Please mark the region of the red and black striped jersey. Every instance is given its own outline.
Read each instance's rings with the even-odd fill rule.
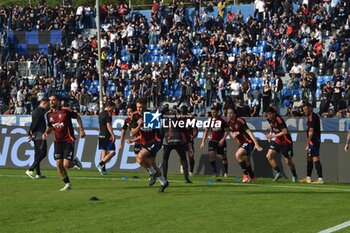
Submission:
[[[47,118],[48,126],[54,128],[54,141],[57,142],[75,142],[74,131],[72,124],[72,119],[76,119],[77,117],[77,113],[67,108],[62,108],[55,112],[54,113],[51,109],[47,114]]]
[[[213,141],[219,142],[224,136],[225,130],[226,127],[227,129],[227,124],[225,120],[221,117],[220,117],[217,119],[213,118],[209,121],[211,122],[215,121],[219,121],[221,122],[221,126],[219,127],[215,127],[216,124],[212,125],[214,126],[210,128],[210,140]]]
[[[253,142],[253,141],[250,136],[246,131],[250,129],[249,128],[246,123],[246,121],[242,118],[238,117],[234,120],[236,121],[228,121],[228,127],[231,132],[237,132],[239,133],[236,137],[238,143],[241,144],[245,143],[249,143]]]
[[[278,115],[277,115],[275,119],[276,120],[270,121],[272,120],[267,119],[271,127],[274,134],[278,134],[278,133],[282,132],[283,129],[287,129],[287,134],[284,135],[279,137],[276,137],[275,142],[276,144],[281,145],[288,145],[292,144],[292,139],[285,122],[283,118]]]

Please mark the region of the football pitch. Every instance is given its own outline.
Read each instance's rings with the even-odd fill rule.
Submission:
[[[219,182],[209,176],[198,176],[192,177],[193,184],[184,184],[182,175],[169,175],[170,185],[164,193],[158,193],[159,181],[152,187],[148,187],[148,173],[118,173],[112,172],[107,176],[102,176],[94,171],[82,171],[70,170],[69,173],[73,189],[65,192],[58,191],[64,185],[55,170],[43,170],[42,173],[48,178],[33,180],[24,175],[25,170],[13,169],[0,169],[0,226],[1,232],[156,232],[208,232],[212,233],[231,232],[277,232],[281,233],[290,232],[318,232],[350,220],[350,184],[323,184],[325,185],[307,184],[295,184],[285,179],[274,184],[270,179],[259,179],[253,184],[242,184],[238,178],[228,178],[218,177],[223,181]],[[350,227],[346,227],[336,232],[350,232]],[[100,200],[91,201],[89,197],[96,197]]]

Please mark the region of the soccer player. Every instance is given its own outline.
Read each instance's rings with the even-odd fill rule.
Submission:
[[[123,148],[123,142],[125,138],[126,130],[129,129],[130,129],[131,132],[131,124],[133,120],[137,122],[137,120],[143,117],[142,114],[141,114],[137,111],[134,112],[134,109],[130,104],[127,108],[127,117],[124,121],[124,124],[122,128],[121,136],[120,141],[119,150],[122,150]],[[134,146],[134,152],[136,156],[140,151],[142,149],[142,145],[140,143],[140,138],[138,134],[131,139],[127,139],[125,140],[128,144],[135,143]]]
[[[259,144],[257,140],[247,125],[245,120],[241,117],[237,117],[237,113],[235,108],[233,106],[229,106],[227,110],[227,114],[228,120],[227,124],[230,131],[230,135],[234,140],[236,137],[239,147],[236,152],[235,156],[243,172],[243,178],[242,182],[245,183],[253,181],[256,177],[253,171],[252,167],[250,163],[250,156],[251,152],[255,149],[258,151],[262,151],[263,149]]]
[[[121,135],[120,139],[119,150],[123,151],[125,136],[127,129],[131,129],[130,125],[132,120],[132,116],[134,111],[133,112],[133,107],[130,105],[128,105],[127,108],[127,116],[124,121],[124,123],[122,127]],[[139,150],[140,149],[136,150],[136,145],[135,148],[135,154],[138,154]],[[131,143],[131,140],[127,139],[126,141],[127,143]]]
[[[314,164],[318,175],[318,179],[312,183],[319,184],[323,184],[324,182],[322,172],[322,167],[319,156],[320,156],[321,129],[320,128],[320,120],[318,115],[312,111],[312,105],[308,102],[303,104],[303,108],[304,114],[308,117],[307,122],[307,135],[308,139],[307,140],[305,149],[307,152],[307,176],[299,182],[303,183],[311,183],[311,176],[313,168]]]
[[[144,99],[139,99],[136,104],[136,108],[138,115],[134,114],[133,119],[131,123],[131,133],[133,137],[140,137],[140,143],[142,147],[141,151],[136,155],[136,161],[143,167],[149,171],[150,175],[149,186],[153,186],[157,179],[158,178],[161,184],[161,186],[158,191],[163,192],[169,185],[169,183],[165,177],[163,176],[161,171],[157,165],[155,160],[157,152],[161,149],[162,141],[160,135],[159,130],[156,129],[144,128],[143,117],[138,117],[143,115],[146,109],[147,103]]]
[[[292,173],[292,181],[297,183],[298,179],[297,174],[295,168],[295,166],[292,160],[293,154],[293,144],[291,136],[289,132],[286,124],[283,118],[276,113],[276,109],[273,107],[269,107],[266,111],[268,121],[270,125],[270,133],[265,135],[267,139],[270,143],[270,147],[266,155],[266,157],[274,170],[275,174],[273,181],[275,182],[279,179],[283,177],[283,176],[279,168],[275,159],[276,152],[282,154],[287,165],[289,166]],[[272,139],[276,139],[273,142]]]
[[[172,150],[176,150],[180,158],[181,165],[183,168],[183,172],[186,183],[192,183],[189,178],[188,165],[186,154],[187,143],[186,136],[187,131],[185,131],[177,125],[175,127],[169,123],[172,121],[173,122],[179,121],[177,122],[183,121],[185,125],[187,118],[176,118],[176,114],[172,114],[168,111],[165,108],[163,112],[163,117],[168,127],[162,127],[162,134],[164,135],[163,150],[163,161],[162,166],[163,170],[163,174],[167,179],[168,165],[169,157]]]
[[[99,136],[99,149],[102,150],[101,159],[101,161],[95,166],[102,175],[106,175],[107,173],[105,166],[105,165],[115,154],[115,135],[114,135],[111,122],[112,122],[112,115],[111,115],[115,108],[115,103],[111,101],[107,101],[105,105],[105,109],[99,114],[99,127],[100,131]]]
[[[220,121],[221,122],[221,126],[216,128],[214,123],[214,127],[209,126],[209,127],[205,129],[203,138],[201,142],[200,148],[203,150],[204,148],[204,144],[208,135],[209,131],[210,132],[209,143],[208,147],[210,160],[210,165],[211,163],[213,173],[213,177],[217,177],[216,158],[216,154],[220,154],[222,159],[222,163],[224,167],[224,177],[228,177],[228,162],[226,152],[227,148],[226,139],[227,134],[225,130],[227,127],[226,121],[219,115],[219,109],[215,106],[214,105],[211,109],[212,118],[208,118],[211,123]]]
[[[85,137],[85,134],[80,116],[76,113],[67,108],[60,106],[60,101],[58,95],[52,95],[49,97],[50,109],[46,115],[47,119],[48,125],[42,137],[43,141],[47,139],[49,133],[51,133],[54,129],[54,157],[56,161],[56,165],[59,173],[65,185],[61,190],[62,191],[70,190],[72,187],[68,175],[67,170],[75,166],[80,167],[81,169],[82,165],[78,158],[73,158],[74,152],[74,144],[75,140],[73,127],[72,124],[72,119],[77,119],[79,127],[79,134],[81,138]]]
[[[192,176],[193,176],[195,162],[194,155],[195,154],[194,149],[194,138],[196,138],[198,134],[198,129],[195,125],[195,127],[191,127],[185,128],[182,129],[183,132],[182,132],[185,137],[186,143],[186,153],[188,153],[189,167],[189,175]],[[186,105],[182,105],[180,108],[180,113],[182,117],[183,117],[186,122],[187,119],[191,119],[195,118],[189,115],[188,109]],[[183,175],[184,171],[184,170],[182,164],[180,170]]]
[[[34,179],[45,178],[41,175],[40,166],[40,162],[46,157],[47,153],[47,141],[42,139],[42,134],[45,132],[46,128],[45,115],[49,108],[49,102],[47,98],[43,98],[40,102],[39,106],[33,111],[32,116],[32,121],[29,129],[28,136],[29,140],[33,140],[35,153],[35,158],[34,162],[30,168],[25,172],[30,178]],[[36,170],[36,176],[34,176],[33,171]]]

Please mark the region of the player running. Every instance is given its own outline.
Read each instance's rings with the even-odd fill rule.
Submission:
[[[275,159],[276,153],[281,153],[284,157],[286,164],[289,166],[292,173],[292,182],[297,182],[298,180],[297,174],[295,168],[295,166],[292,160],[293,154],[293,144],[291,136],[288,130],[285,122],[283,118],[276,113],[276,109],[270,106],[266,111],[268,121],[270,125],[270,133],[265,136],[270,143],[270,147],[266,155],[266,157],[274,170],[275,174],[273,181],[275,182],[279,179],[283,177],[283,176],[279,168]],[[276,139],[273,142],[272,139]]]
[[[141,146],[139,143],[139,137],[137,137],[130,139],[125,139],[126,132],[129,128],[131,132],[131,124],[133,117],[138,119],[143,117],[137,112],[134,112],[134,109],[132,105],[128,105],[127,108],[127,116],[124,121],[123,127],[122,128],[120,141],[119,148],[120,151],[123,151],[124,145],[124,140],[129,144],[134,143],[134,150],[135,154],[138,154],[142,147]]]
[[[161,186],[158,191],[163,192],[169,186],[169,182],[167,180],[163,175],[156,163],[156,153],[160,150],[162,145],[162,141],[160,135],[159,130],[150,128],[144,128],[143,117],[139,118],[140,114],[142,116],[146,109],[147,104],[144,99],[139,99],[136,104],[136,107],[138,115],[134,114],[131,124],[131,133],[133,137],[140,137],[140,143],[142,147],[141,151],[136,155],[136,161],[143,167],[148,170],[151,176],[150,175],[149,187],[155,184],[157,177],[161,184]]]
[[[203,150],[204,148],[204,144],[208,135],[209,131],[210,132],[209,143],[208,147],[210,160],[210,165],[211,163],[213,173],[213,177],[217,177],[218,174],[216,166],[216,154],[220,154],[222,159],[222,163],[224,167],[224,177],[228,177],[228,162],[226,152],[227,148],[226,139],[227,134],[225,130],[227,127],[226,121],[219,115],[219,109],[215,106],[214,105],[211,109],[212,118],[209,118],[210,123],[219,121],[221,122],[221,126],[216,128],[214,123],[214,127],[210,127],[205,129],[203,138],[201,142],[200,148]]]
[[[228,120],[227,124],[230,131],[230,135],[234,140],[236,137],[239,147],[235,154],[235,156],[243,172],[243,178],[242,182],[245,183],[253,181],[256,177],[253,171],[252,167],[250,163],[250,155],[253,151],[255,149],[260,152],[264,149],[259,145],[257,140],[247,125],[245,120],[241,117],[237,117],[237,112],[233,106],[229,106],[227,110],[227,114]]]
[[[68,169],[77,166],[80,168],[82,167],[81,163],[78,158],[73,158],[74,152],[74,144],[75,140],[73,127],[72,124],[72,119],[76,119],[79,126],[79,134],[81,138],[85,137],[85,134],[80,116],[76,113],[67,108],[61,107],[60,104],[59,97],[56,95],[52,95],[49,97],[50,109],[47,114],[47,119],[48,125],[45,132],[42,136],[43,140],[47,139],[49,133],[54,129],[54,157],[56,161],[57,168],[59,173],[62,178],[65,185],[61,190],[62,191],[70,190],[72,187],[67,172]]]

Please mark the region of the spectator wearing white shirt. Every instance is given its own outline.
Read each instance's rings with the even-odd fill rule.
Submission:
[[[301,74],[303,70],[302,66],[295,61],[294,60],[293,65],[290,71],[291,76],[293,74],[296,76],[294,77],[300,78],[301,76]]]
[[[78,90],[78,86],[77,79],[74,79],[74,82],[71,83],[71,91],[76,92]]]
[[[83,27],[83,14],[84,8],[83,6],[79,6],[76,11],[76,14],[78,23],[79,29],[82,29]]]
[[[71,48],[72,48],[77,51],[79,50],[79,42],[77,37],[75,37],[75,38],[71,43]]]
[[[264,15],[265,11],[266,4],[265,4],[264,0],[259,0],[255,3],[257,4],[255,5],[258,16],[257,18],[258,22],[262,22],[263,20]]]
[[[241,92],[241,84],[237,81],[238,80],[234,78],[233,81],[230,86],[231,91],[231,95],[235,101],[238,98],[240,98]]]
[[[219,77],[218,88],[218,96],[221,102],[224,103],[225,98],[225,94],[226,88],[224,78],[223,80],[222,76]]]
[[[134,25],[130,24],[129,24],[126,29],[127,33],[127,37],[130,38],[132,38],[134,35],[134,30],[135,32]]]
[[[25,100],[27,92],[26,94],[26,91],[24,90],[24,86],[21,86],[20,90],[17,92],[17,102],[20,102]]]

